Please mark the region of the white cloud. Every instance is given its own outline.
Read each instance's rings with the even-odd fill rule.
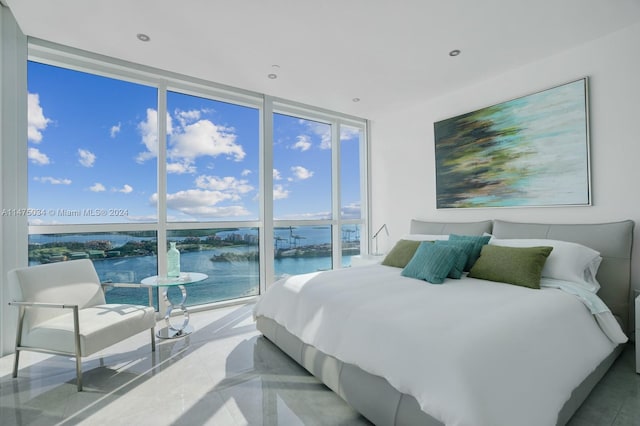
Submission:
[[[123,193],[127,194],[131,193],[133,191],[133,187],[127,184],[124,184],[122,188],[117,191]]]
[[[340,129],[340,140],[342,141],[353,140],[351,139],[359,140],[360,138],[360,129],[355,127],[349,126],[341,126]]]
[[[188,211],[183,211],[183,212],[194,216],[205,217],[205,218],[212,217],[237,217],[246,216],[251,213],[242,206],[224,206],[218,207],[206,206],[202,206],[195,209],[191,209]]]
[[[42,133],[47,127],[51,120],[45,117],[42,107],[40,105],[39,94],[28,93],[28,109],[27,114],[28,130],[27,137],[28,135],[28,140],[34,143],[40,143],[43,137]]]
[[[106,189],[104,185],[100,183],[96,183],[90,187],[89,188],[90,191],[95,192],[104,192]]]
[[[121,128],[121,123],[117,123],[119,124],[112,126],[110,130],[110,134],[111,138],[115,138],[118,133],[120,132]]]
[[[54,185],[69,185],[73,182],[70,179],[64,178],[42,177],[35,177],[34,180],[38,182],[44,183],[48,183]]]
[[[292,166],[291,170],[296,180],[304,180],[308,179],[313,176],[314,172],[307,169],[301,166]]]
[[[28,148],[28,158],[31,162],[39,165],[43,165],[50,164],[50,160],[48,156],[40,151],[39,149],[35,148]]]
[[[196,189],[181,191],[171,194],[167,194],[167,208],[179,211],[185,214],[200,217],[234,217],[247,215],[250,213],[242,206],[215,206],[220,202],[229,200],[233,198],[232,194],[227,194],[220,191],[214,191]],[[157,203],[158,196],[155,193],[151,198],[151,203]]]
[[[331,219],[331,212],[313,212],[311,213],[295,213],[284,215],[282,217],[278,217],[275,219],[282,220],[326,220]]]
[[[157,215],[153,214],[149,214],[151,215],[141,215],[135,216],[137,215],[131,215],[127,216],[127,221],[134,222],[153,222],[157,221]]]
[[[201,115],[201,110],[193,110],[187,111],[177,110],[173,113],[180,123],[181,127],[183,127],[190,123],[192,123],[200,119]]]
[[[142,137],[142,143],[146,146],[147,151],[139,153],[135,160],[140,163],[150,159],[157,157],[158,151],[158,114],[156,110],[152,108],[148,108],[146,112],[147,116],[145,121],[138,122],[138,129]],[[172,134],[173,129],[171,116],[167,112],[167,134]]]
[[[284,199],[288,198],[290,191],[285,189],[283,185],[277,184],[279,185],[274,185],[273,192],[273,199],[275,200]]]
[[[168,207],[180,210],[184,208],[192,208],[204,205],[214,205],[222,201],[230,199],[232,197],[219,191],[210,191],[198,189],[191,189],[189,190],[179,191],[172,194],[167,194],[167,203]],[[152,195],[152,201],[157,201],[157,194]]]
[[[84,149],[78,149],[79,163],[85,167],[93,167],[94,164],[96,159],[96,155],[89,151]]]
[[[187,125],[177,130],[170,139],[169,146],[168,157],[172,159],[187,159],[192,160],[201,156],[207,156],[216,157],[220,155],[225,155],[234,158],[235,161],[241,161],[246,155],[241,145],[235,144],[236,136],[233,132],[233,129],[215,125],[214,123],[208,120],[200,120],[192,124]]]
[[[316,135],[320,137],[321,141],[320,145],[320,149],[331,149],[331,126],[324,123],[316,122],[308,120],[303,121],[307,126],[310,131]]]
[[[361,205],[358,201],[357,203],[353,203],[345,205],[341,209],[341,214],[343,219],[357,219],[361,218]]]
[[[247,180],[239,179],[232,177],[225,177],[221,178],[214,176],[201,175],[196,178],[195,183],[198,188],[216,191],[220,191],[232,194],[234,199],[238,198],[239,194],[246,194],[254,189],[248,182]]]
[[[277,169],[273,169],[273,180],[281,180],[282,178],[281,174]]]
[[[243,160],[246,154],[241,145],[236,143],[236,135],[233,128],[217,125],[206,119],[201,119],[201,110],[185,111],[175,110],[177,124],[174,129],[171,118],[168,114],[167,122],[169,141],[167,156],[171,163],[180,163],[184,166],[190,166],[196,158],[203,156],[215,157],[225,155],[237,161]],[[157,128],[157,111],[148,108],[146,120],[139,123],[138,128],[141,134],[143,143],[147,150],[138,154],[137,161],[141,162],[157,157],[158,151]]]
[[[308,150],[312,147],[311,138],[307,135],[298,135],[297,138],[296,142],[291,146],[293,149],[298,149],[303,152]]]
[[[184,162],[167,163],[167,173],[172,174],[196,173],[196,168],[191,162],[187,161],[182,161]]]
[[[248,169],[244,169],[243,171],[242,169],[241,176],[247,176],[251,174],[252,172],[252,171]]]

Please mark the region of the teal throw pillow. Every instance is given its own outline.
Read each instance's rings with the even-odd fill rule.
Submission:
[[[472,246],[472,243],[468,242],[453,242],[446,240],[441,240],[433,242],[437,245],[447,246],[454,249],[456,254],[456,260],[451,270],[448,275],[449,278],[458,279],[462,277],[467,262],[468,256],[468,248]]]
[[[553,248],[545,246],[531,247],[513,247],[490,245],[486,245],[481,249],[481,254],[469,273],[469,277],[499,282],[502,282],[535,289],[539,289],[542,270],[547,259]]]
[[[434,284],[442,284],[453,267],[457,257],[456,249],[442,245],[436,245],[430,242],[421,242],[414,255],[410,261],[400,274],[404,276],[424,280]]]
[[[484,245],[488,244],[492,236],[475,236],[465,235],[449,234],[449,241],[454,242],[463,242],[468,243],[465,249],[468,256],[464,271],[469,271],[472,267],[480,255],[481,250]]]
[[[382,261],[382,265],[403,268],[407,265],[412,258],[421,242],[400,239]]]

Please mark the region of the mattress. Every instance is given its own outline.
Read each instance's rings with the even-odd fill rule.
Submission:
[[[414,397],[400,392],[392,386],[382,377],[370,374],[352,364],[346,364],[318,350],[312,346],[305,344],[276,322],[265,317],[258,317],[256,324],[257,328],[265,337],[345,400],[351,406],[376,425],[415,426],[440,426],[444,424],[423,411]],[[556,423],[558,426],[565,425],[595,386],[605,374],[622,351],[623,346],[621,344],[572,392],[571,397],[563,406]]]
[[[607,336],[584,303],[576,296],[555,288],[536,290],[469,278],[452,280],[445,285],[434,285],[400,275],[400,269],[379,265],[322,272],[289,277],[275,283],[256,305],[254,314],[260,324],[274,322],[306,347],[373,377],[381,378],[401,395],[406,395],[405,404],[410,402],[438,423],[450,425],[555,425],[576,389],[615,354],[618,345]]]

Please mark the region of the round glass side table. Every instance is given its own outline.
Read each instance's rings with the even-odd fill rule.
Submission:
[[[193,332],[193,327],[189,325],[189,313],[185,305],[187,297],[186,285],[202,281],[208,278],[206,274],[194,272],[182,272],[179,277],[151,276],[143,279],[141,283],[145,285],[164,288],[163,295],[164,300],[168,305],[164,318],[166,327],[158,330],[156,334],[158,338],[169,339],[183,337]],[[168,296],[168,291],[170,287],[178,287],[182,295],[182,300],[178,303],[173,303]],[[171,323],[171,314],[174,309],[178,309],[182,311],[183,315],[183,321],[181,325],[176,326]]]

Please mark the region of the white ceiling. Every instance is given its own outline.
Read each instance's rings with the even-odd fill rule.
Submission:
[[[640,21],[640,0],[269,0],[55,0],[5,0],[23,31],[27,35],[137,63],[368,118],[399,104],[437,96],[533,61],[574,47]],[[151,41],[145,44],[136,38],[137,33],[149,34]],[[454,58],[447,55],[453,48],[463,52]],[[280,76],[274,80],[266,78],[272,71]]]

